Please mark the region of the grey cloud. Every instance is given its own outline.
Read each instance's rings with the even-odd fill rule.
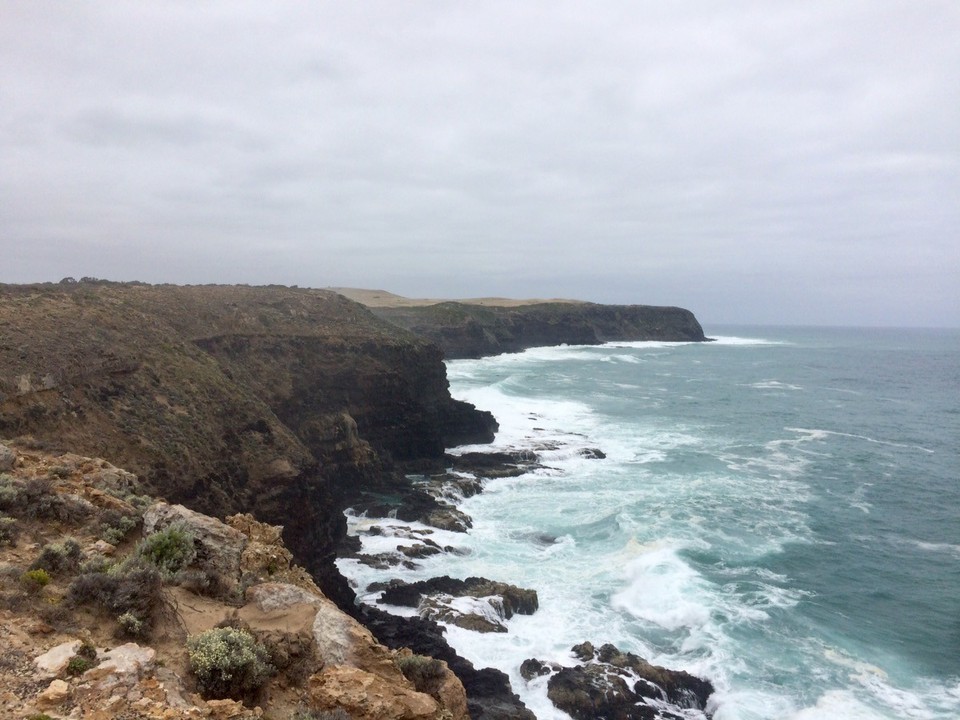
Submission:
[[[655,302],[689,306],[707,321],[960,324],[960,89],[955,68],[960,66],[960,8],[947,2],[646,3],[610,2],[365,3],[9,3],[0,26],[0,248],[11,261],[0,267],[0,282],[89,275],[171,282],[246,282],[376,286],[411,295],[550,295],[622,302]]]

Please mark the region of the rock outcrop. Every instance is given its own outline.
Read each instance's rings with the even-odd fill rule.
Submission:
[[[371,307],[372,311],[378,316],[435,342],[442,348],[447,358],[475,358],[509,352],[517,352],[531,347],[567,344],[593,345],[611,341],[657,340],[662,341],[706,341],[702,328],[692,312],[683,308],[636,305],[603,305],[591,303],[551,302],[507,307],[448,302],[438,304],[404,307]]]
[[[528,680],[541,675],[550,675],[548,682],[548,696],[554,704],[577,720],[590,720],[601,717],[617,720],[651,720],[680,717],[683,710],[704,711],[713,687],[709,682],[683,671],[677,671],[653,665],[631,653],[624,653],[609,643],[596,650],[589,642],[573,647],[573,654],[583,663],[573,667],[557,667],[532,659],[524,662],[522,672]]]
[[[441,576],[408,584],[392,585],[384,590],[379,602],[389,604],[416,608],[421,617],[441,621],[479,632],[508,632],[504,621],[510,619],[516,613],[530,615],[536,611],[539,605],[536,591],[520,588],[510,584],[477,577],[462,579]]]
[[[258,522],[251,515],[234,515],[225,522],[126,491],[127,474],[104,461],[73,455],[58,455],[0,444],[12,461],[0,481],[0,612],[0,640],[6,649],[0,663],[0,714],[4,717],[69,717],[81,720],[181,720],[206,718],[228,720],[288,720],[298,711],[348,713],[353,720],[468,720],[467,699],[462,683],[443,661],[385,647],[360,622],[341,611],[319,589],[282,544],[279,528]],[[223,627],[240,629],[262,647],[270,660],[259,686],[242,698],[205,696],[191,656],[188,661],[189,638]],[[137,577],[136,592],[120,599],[126,607],[153,607],[151,622],[133,628],[107,591],[118,577]],[[196,582],[203,575],[215,575],[223,581],[213,586]],[[142,583],[149,574],[163,577],[163,583]],[[217,654],[209,661],[215,664],[231,659]]]

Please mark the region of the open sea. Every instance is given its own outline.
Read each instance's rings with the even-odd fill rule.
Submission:
[[[416,570],[376,571],[346,559],[339,566],[360,585],[385,577],[483,576],[538,590],[541,608],[533,616],[513,616],[507,633],[481,634],[450,626],[446,635],[459,652],[479,666],[495,666],[509,674],[515,690],[540,719],[567,718],[546,699],[546,679],[524,682],[517,670],[526,657],[575,665],[570,648],[582,641],[609,642],[654,662],[709,678],[717,688],[709,710],[715,720],[779,719],[960,718],[960,334],[959,330],[709,327],[714,343],[632,343],[535,349],[518,354],[448,362],[452,394],[494,413],[501,427],[494,444],[454,450],[534,450],[546,467],[517,478],[488,480],[483,493],[459,503],[475,522],[469,535],[436,532],[433,539],[465,552],[427,557]],[[396,546],[396,537],[363,537],[368,552]],[[352,531],[362,534],[367,519],[353,517]],[[600,449],[605,459],[583,457],[584,449]]]

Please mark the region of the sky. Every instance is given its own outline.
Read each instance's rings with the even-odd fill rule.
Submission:
[[[307,2],[226,0],[167,2],[0,0],[0,283],[56,281],[65,276],[178,283],[234,283],[377,288],[412,297],[551,297],[688,307],[705,323],[924,326],[960,326],[960,1],[808,0],[801,2],[690,0]]]

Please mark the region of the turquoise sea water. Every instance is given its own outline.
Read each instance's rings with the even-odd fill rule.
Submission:
[[[658,663],[706,676],[718,687],[710,709],[714,718],[960,718],[960,331],[855,329],[705,328],[718,342],[705,344],[619,343],[597,347],[563,347],[447,364],[453,394],[495,414],[502,426],[493,447],[536,450],[547,467],[518,478],[488,481],[484,493],[460,504],[476,523],[470,535],[445,535],[443,540],[468,554],[431,557],[404,578],[481,575],[537,589],[542,607],[534,616],[512,618],[507,634],[482,635],[451,627],[447,636],[466,658],[505,670],[523,698],[541,719],[566,717],[547,702],[543,680],[527,684],[518,676],[519,663],[529,656],[573,665],[569,649],[579,641],[612,642]],[[362,584],[373,578],[370,570],[349,562],[343,568]],[[598,447],[607,457],[589,460],[579,452]]]

